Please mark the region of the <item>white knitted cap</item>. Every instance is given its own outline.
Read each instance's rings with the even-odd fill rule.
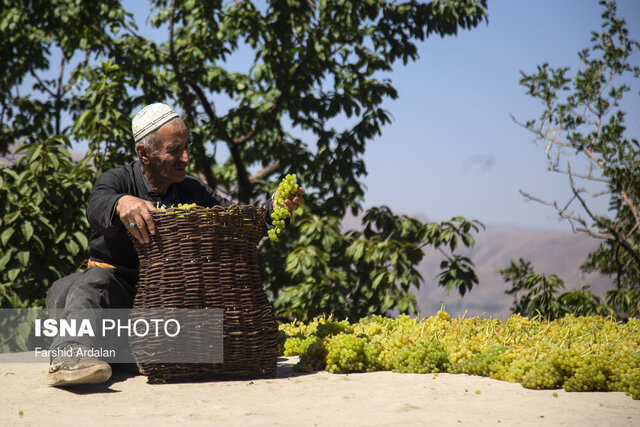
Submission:
[[[165,104],[159,103],[154,103],[145,107],[139,112],[135,116],[132,121],[132,130],[135,143],[139,142],[143,137],[156,130],[169,121],[179,116],[172,108]]]

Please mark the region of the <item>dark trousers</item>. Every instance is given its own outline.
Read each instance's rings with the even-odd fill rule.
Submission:
[[[78,324],[84,319],[89,318],[92,324],[96,323],[99,309],[131,308],[133,304],[137,279],[137,270],[92,267],[82,272],[75,273],[55,281],[49,290],[46,300],[46,304],[50,318],[76,320]],[[96,343],[95,338],[88,336],[67,337],[57,336],[54,340],[51,348],[61,348],[71,342],[79,343],[92,348]]]

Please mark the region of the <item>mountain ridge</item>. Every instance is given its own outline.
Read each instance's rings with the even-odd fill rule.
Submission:
[[[473,234],[476,242],[473,248],[459,250],[460,253],[470,258],[474,264],[479,283],[462,297],[455,290],[449,295],[436,283],[443,255],[429,246],[425,247],[425,256],[417,268],[424,280],[419,289],[414,289],[421,315],[428,316],[435,314],[443,304],[446,311],[453,316],[463,315],[472,316],[481,315],[505,319],[510,316],[513,296],[505,294],[511,284],[504,282],[497,270],[509,267],[512,258],[516,263],[519,258],[530,262],[535,273],[555,274],[565,282],[565,290],[579,289],[587,283],[593,292],[602,297],[612,286],[612,279],[596,273],[585,274],[579,269],[590,253],[598,248],[600,241],[583,234],[563,231],[541,230],[508,224],[489,224],[485,229]],[[360,229],[361,225],[359,217],[345,217],[343,224],[344,229]],[[427,221],[423,215],[410,215],[422,221]]]

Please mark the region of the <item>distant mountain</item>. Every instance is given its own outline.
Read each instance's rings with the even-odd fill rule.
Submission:
[[[539,231],[512,226],[496,225],[491,226],[487,225],[487,229],[475,235],[476,243],[473,249],[461,252],[473,261],[480,283],[463,297],[454,291],[449,296],[437,283],[437,276],[440,271],[439,265],[444,256],[432,249],[426,246],[425,257],[418,268],[424,280],[417,294],[418,305],[422,315],[428,316],[436,313],[444,302],[446,311],[454,316],[466,313],[470,316],[483,314],[487,317],[507,318],[510,314],[513,297],[504,293],[510,287],[495,270],[508,267],[512,258],[516,263],[519,258],[530,261],[535,273],[554,274],[563,279],[567,290],[580,288],[585,284],[590,285],[592,292],[602,295],[612,286],[611,279],[597,274],[583,274],[578,267],[586,260],[587,255],[598,247],[599,241],[582,234],[566,232]],[[344,229],[360,229],[360,222],[357,218],[347,217],[343,223]],[[425,221],[425,217],[420,217],[420,221]]]
[[[530,262],[536,273],[555,274],[565,281],[566,290],[580,288],[585,284],[590,284],[592,292],[602,295],[611,287],[611,279],[597,274],[583,274],[578,267],[586,260],[587,255],[598,247],[599,242],[585,235],[563,232],[535,231],[521,228],[493,226],[478,234],[474,248],[464,253],[473,261],[480,283],[463,297],[453,292],[449,296],[437,284],[437,276],[442,255],[434,251],[429,251],[419,266],[424,282],[418,293],[418,303],[423,315],[430,315],[438,310],[443,302],[447,311],[453,315],[463,314],[466,310],[469,316],[485,313],[486,316],[505,318],[511,314],[510,308],[514,298],[504,293],[510,287],[495,270],[508,267],[512,258],[516,263],[519,257]]]

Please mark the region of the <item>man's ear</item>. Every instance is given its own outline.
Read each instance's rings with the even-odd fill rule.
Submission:
[[[147,152],[145,148],[144,149],[144,144],[137,144],[136,147],[136,152],[138,157],[143,164],[148,164],[149,160]]]

